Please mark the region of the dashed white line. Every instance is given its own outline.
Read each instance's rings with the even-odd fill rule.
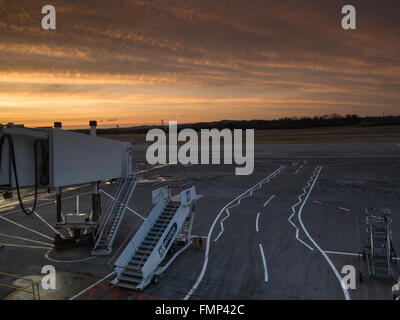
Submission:
[[[272,200],[273,199],[275,198],[275,195],[272,195],[267,202],[264,203],[263,207],[266,207]]]
[[[300,167],[294,174],[297,175],[301,170],[304,166],[304,165],[303,163]]]
[[[243,200],[252,196],[254,191],[261,188],[262,184],[267,183],[281,171],[285,166],[281,166],[281,167],[269,176],[249,190],[245,193],[239,198],[238,197],[237,202],[235,205],[231,205],[227,207],[225,209],[227,213],[226,217],[220,221],[221,230],[217,237],[214,240],[214,242],[218,241],[224,231],[224,227],[223,225],[224,221],[228,219],[230,217],[230,213],[229,209],[231,209],[240,205],[242,200]],[[267,205],[275,196],[275,195],[270,198],[265,205]],[[236,201],[232,202],[233,203]]]
[[[348,212],[351,212],[351,209],[346,208],[342,207],[339,207],[340,210]]]
[[[322,202],[316,200],[312,201],[317,204],[322,204]]]
[[[259,244],[259,247],[261,255],[264,268],[264,281],[267,282],[269,281],[269,277],[268,272],[267,265],[262,244]]]
[[[205,274],[207,268],[209,255],[210,246],[210,242],[211,236],[217,222],[227,207],[234,203],[239,199],[246,195],[249,191],[253,190],[257,187],[260,186],[268,180],[269,182],[270,177],[277,175],[286,166],[282,165],[282,166],[269,176],[265,178],[254,186],[227,204],[219,213],[216,217],[209,231],[206,246],[204,261],[201,271],[196,281],[188,292],[184,298],[184,300],[188,300],[195,291],[201,282]]]
[[[257,214],[256,223],[256,231],[259,232],[259,221],[260,213]]]

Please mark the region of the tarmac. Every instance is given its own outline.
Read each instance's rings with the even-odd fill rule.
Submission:
[[[305,299],[320,300],[368,299],[391,300],[391,287],[396,281],[400,266],[392,264],[396,280],[369,280],[365,261],[358,255],[365,242],[365,207],[388,208],[392,211],[393,242],[396,252],[400,253],[400,146],[395,143],[342,144],[279,145],[275,144],[256,145],[255,170],[251,176],[234,176],[234,165],[169,165],[145,172],[135,191],[129,206],[133,210],[126,213],[111,255],[104,257],[90,256],[91,246],[85,246],[58,251],[52,250],[52,239],[57,231],[53,227],[56,223],[54,194],[40,193],[36,215],[27,217],[20,211],[17,199],[0,200],[0,243],[4,246],[0,251],[0,272],[30,278],[40,282],[44,265],[53,265],[57,271],[56,290],[40,290],[41,299],[193,299],[218,300],[224,299],[291,300]],[[175,260],[162,276],[158,284],[149,286],[142,293],[116,288],[109,283],[114,277],[112,263],[144,220],[151,209],[151,191],[164,185],[185,186],[196,185],[197,192],[203,196],[197,203],[192,234],[202,237],[203,244],[200,250],[190,247]],[[68,213],[76,209],[76,196],[79,195],[80,212],[90,212],[90,185],[63,190],[63,212]],[[340,282],[343,266],[354,266],[357,272],[356,289],[344,289]],[[0,297],[11,299],[27,299],[30,295],[0,286]],[[103,213],[109,204],[107,193],[112,193],[113,185],[101,184]],[[144,163],[145,145],[136,145],[134,149],[135,163]],[[0,275],[0,282],[23,286],[17,280]],[[24,197],[26,202],[31,203],[32,190],[25,190]]]

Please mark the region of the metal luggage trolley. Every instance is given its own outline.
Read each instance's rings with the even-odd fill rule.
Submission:
[[[389,209],[384,209],[366,208],[365,215],[366,213],[366,238],[364,247],[361,253],[363,257],[367,262],[369,277],[373,279],[390,279],[394,277],[392,266],[393,260],[396,264],[397,258],[396,253],[392,244],[392,236],[391,225],[392,221],[391,217],[391,213]],[[360,274],[361,280],[362,278],[362,274]]]

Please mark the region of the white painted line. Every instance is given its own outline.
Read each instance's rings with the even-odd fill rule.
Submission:
[[[267,265],[262,244],[259,244],[259,247],[263,263],[264,269],[265,278],[264,281],[267,282],[269,281],[267,266]]]
[[[20,209],[5,213],[0,215],[5,216],[6,216],[17,213],[23,211]],[[54,204],[55,202],[53,199],[52,201],[44,202],[46,203],[37,204],[36,208],[51,204]],[[61,200],[66,200],[71,199],[76,197],[74,196],[69,196],[71,197],[66,197]],[[81,197],[87,195],[91,194],[91,192],[88,192],[80,194]],[[0,207],[0,210],[3,209],[9,205],[7,205],[3,207]],[[17,202],[16,204],[18,204]]]
[[[116,273],[114,270],[113,272],[112,272],[103,278],[94,283],[90,286],[80,292],[72,297],[67,300],[73,300],[75,299],[84,293],[88,291],[105,280]]]
[[[39,235],[52,241],[54,240],[54,239],[37,231],[34,230],[22,225],[15,222],[6,218],[1,215],[0,214],[0,218],[4,220],[20,227],[26,230],[30,231]]]
[[[192,235],[192,237],[203,238],[204,239],[208,239],[208,237],[206,236],[196,235]]]
[[[57,230],[51,225],[43,218],[35,211],[33,212],[35,216],[36,216],[44,223],[53,231],[58,234],[62,237],[64,238],[64,236]]]
[[[226,209],[228,207],[242,197],[247,194],[250,190],[254,190],[256,187],[261,185],[274,174],[273,172],[273,174],[268,177],[267,177],[248,190],[246,191],[230,202],[222,209],[220,211],[213,222],[212,226],[210,228],[208,235],[206,246],[204,261],[201,272],[200,273],[196,281],[190,289],[184,298],[184,300],[188,300],[191,296],[196,290],[204,277],[207,267],[208,263],[210,246],[210,242],[211,236],[217,222],[221,216],[222,214]],[[275,171],[275,173],[281,171],[286,166],[282,165],[279,169]]]
[[[146,220],[146,218],[138,213],[132,209],[128,207],[127,206],[127,210],[133,213],[139,217],[143,220]],[[104,191],[105,190],[100,189],[100,192],[104,193],[107,196],[114,200],[115,200],[115,198],[111,196],[111,195]]]
[[[297,228],[296,233],[296,240],[303,244],[305,246],[312,251],[314,251],[314,248],[313,248],[302,240],[299,236],[299,231]]]
[[[260,213],[257,214],[256,223],[256,231],[259,232],[259,221]]]
[[[362,257],[362,254],[356,253],[343,252],[331,251],[323,251],[328,254],[338,255],[353,256]],[[394,259],[400,261],[400,257],[396,257],[398,258],[396,258]]]
[[[323,251],[328,254],[340,255],[355,256],[362,256],[361,254],[351,253],[342,252],[330,251]]]
[[[266,203],[264,203],[263,207],[265,207],[270,203],[273,198],[274,200],[275,195],[272,195]]]
[[[11,235],[4,234],[0,233],[0,236],[7,237],[20,240],[36,243],[41,244],[52,247],[52,243],[47,243],[35,240],[25,238]]]
[[[304,166],[304,165],[303,163],[300,167],[294,174],[297,175],[301,170]]]
[[[343,280],[337,270],[335,266],[324,251],[322,250],[316,242],[310,235],[304,225],[301,217],[302,211],[310,195],[313,190],[316,183],[323,167],[321,166],[316,177],[315,178],[313,183],[309,190],[309,191],[301,207],[300,208],[298,215],[299,221],[305,234],[306,234],[309,239],[323,256],[330,266],[336,276],[343,291],[346,300],[350,300],[351,299],[348,291],[343,285],[342,287]]]
[[[339,208],[339,209],[347,212],[351,212],[351,209],[340,207]]]
[[[49,253],[54,250],[52,249],[54,248],[50,248],[45,254],[45,258],[50,261],[52,262],[63,263],[73,263],[89,261],[97,258],[99,256],[94,256],[86,258],[79,259],[73,260],[59,260],[49,257]]]
[[[0,246],[4,246],[17,247],[25,248],[36,249],[43,249],[47,250],[50,248],[48,247],[43,247],[35,246],[19,245],[12,244],[0,243]]]
[[[314,200],[313,202],[317,204],[322,204],[322,202]]]
[[[307,190],[311,185],[311,183],[315,177],[317,173],[318,167],[317,167],[310,178],[307,182],[307,184],[303,189],[303,193],[298,196],[298,202],[291,207],[292,213],[292,215],[288,218],[288,222],[296,229],[296,240],[303,244],[305,246],[312,251],[314,251],[314,248],[307,244],[302,240],[300,239],[299,230],[298,226],[292,221],[293,218],[296,214],[296,207],[302,203],[302,197],[306,195],[307,193],[306,189]]]
[[[227,214],[225,218],[221,220],[220,224],[221,228],[221,230],[217,237],[214,240],[214,242],[217,242],[222,235],[224,231],[224,227],[223,225],[224,221],[230,217],[230,213],[229,209],[237,206],[240,205],[240,199],[239,201],[235,206],[227,208],[226,210]]]
[[[242,200],[243,200],[252,196],[254,191],[261,188],[261,187],[263,183],[259,183],[254,187],[247,192],[246,191],[245,195],[238,199],[238,201],[235,205],[227,207],[226,210],[227,214],[225,218],[224,219],[220,221],[221,230],[217,237],[215,238],[214,242],[218,241],[219,237],[220,238],[224,231],[224,227],[223,225],[224,221],[230,217],[230,213],[229,209],[231,209],[240,205]],[[282,167],[281,167],[272,174],[266,179],[264,183],[268,183],[269,182],[271,178],[275,177],[278,173],[280,173]],[[270,199],[265,205],[269,203],[275,196],[274,194]]]

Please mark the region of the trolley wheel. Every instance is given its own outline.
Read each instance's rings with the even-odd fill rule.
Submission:
[[[199,250],[202,246],[203,242],[203,238],[199,237],[198,240],[199,238]]]
[[[152,283],[155,285],[157,285],[159,283],[160,279],[159,275],[154,275],[152,279]]]

